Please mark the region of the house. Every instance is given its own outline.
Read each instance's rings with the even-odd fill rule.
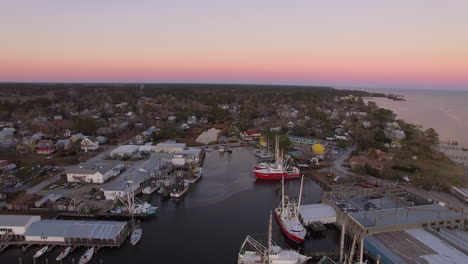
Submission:
[[[87,137],[83,135],[84,134],[78,133],[73,135],[70,138],[70,140],[74,143],[78,141],[80,141],[84,139],[85,138]]]
[[[363,166],[368,166],[376,169],[380,171],[382,170],[384,166],[382,161],[378,160],[372,160],[366,157],[362,156],[353,156],[350,160],[350,165],[353,170]]]
[[[190,126],[186,123],[184,123],[179,127],[184,130],[189,129],[190,129]]]
[[[116,161],[107,161],[105,162],[97,162],[95,163],[91,162],[87,162],[77,168],[68,170],[67,175],[67,182],[78,182],[99,183],[103,183],[107,181],[111,177],[119,175],[124,166],[120,162]]]
[[[287,124],[288,129],[289,128],[293,128],[294,127],[294,123],[291,121],[290,120]]]
[[[253,130],[251,131],[244,131],[240,133],[240,135],[241,139],[247,141],[256,140],[260,138],[262,134],[262,132],[258,130]]]
[[[371,126],[371,125],[370,121],[363,121],[362,123],[362,127],[366,129],[370,128]]]
[[[55,148],[59,150],[66,151],[71,150],[72,146],[72,144],[71,140],[67,139],[62,139],[64,140],[58,140],[55,145]]]
[[[39,147],[37,148],[36,149],[36,154],[41,155],[49,155],[53,154],[54,150],[53,148],[47,147]]]
[[[395,156],[394,154],[385,152],[380,150],[381,149],[377,149],[376,152],[377,159],[382,161],[389,160],[393,160]]]
[[[95,138],[99,141],[99,144],[103,144],[107,143],[107,138],[103,136],[99,136]]]
[[[57,115],[52,118],[55,120],[63,120],[63,116],[61,115]]]
[[[90,151],[94,151],[98,149],[99,149],[99,141],[94,137],[85,137],[81,142],[81,149],[85,151],[86,152]]]
[[[67,129],[64,134],[64,137],[68,137],[67,138],[71,136],[71,131],[68,129]]]
[[[168,116],[167,120],[170,121],[175,121],[176,120],[176,116],[170,115],[172,116]]]
[[[189,116],[187,120],[187,124],[191,125],[192,124],[196,124],[197,120],[196,116]]]

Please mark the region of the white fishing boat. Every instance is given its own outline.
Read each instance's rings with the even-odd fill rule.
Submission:
[[[225,146],[224,145],[220,145],[218,148],[219,152],[225,152],[226,150]]]
[[[160,180],[155,180],[157,181],[153,181],[150,186],[145,187],[142,191],[143,194],[151,194],[157,190],[158,188],[159,190],[160,184]]]
[[[196,167],[198,168],[193,169],[193,175],[188,181],[192,184],[199,180],[202,175],[203,175],[203,171],[201,167]]]
[[[95,248],[93,247],[89,249],[88,249],[85,253],[80,259],[78,263],[79,264],[86,264],[90,261],[94,254]]]
[[[142,202],[136,198],[133,189],[132,184],[133,186],[133,181],[127,181],[127,200],[120,196],[117,196],[117,199],[124,205],[115,207],[108,212],[115,215],[124,214],[151,215],[155,213],[158,208],[153,206],[146,202]]]
[[[34,254],[33,258],[38,258],[40,257],[47,251],[48,247],[49,246],[46,246],[44,247],[39,250]]]
[[[71,247],[70,246],[66,248],[57,256],[56,261],[60,261],[67,257],[68,255],[71,251]]]
[[[184,180],[182,183],[177,183],[173,190],[171,191],[170,196],[171,197],[175,198],[179,198],[183,196],[187,191],[189,188],[190,183],[189,182]]]
[[[238,264],[257,264],[261,263],[278,264],[302,264],[308,261],[311,257],[304,256],[293,250],[285,250],[278,246],[274,244],[271,237],[272,229],[272,217],[270,212],[269,228],[268,239],[268,246],[266,247],[251,237],[247,236],[242,245],[238,257]]]
[[[284,179],[282,179],[282,199],[279,207],[275,209],[275,215],[282,230],[287,237],[293,241],[298,243],[302,243],[307,235],[307,231],[302,224],[299,219],[299,210],[301,201],[303,182],[303,177],[302,177],[299,197],[299,201],[297,203],[289,198],[289,197],[284,195]]]
[[[130,240],[131,244],[134,246],[139,242],[142,236],[143,231],[141,227],[137,226],[136,226],[131,235]]]

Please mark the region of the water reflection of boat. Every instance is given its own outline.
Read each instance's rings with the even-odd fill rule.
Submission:
[[[238,257],[238,264],[256,264],[260,263],[279,264],[301,264],[307,262],[310,258],[306,256],[302,255],[297,252],[293,250],[285,250],[278,246],[274,244],[271,237],[272,235],[272,217],[270,213],[269,227],[268,238],[268,246],[266,247],[251,237],[247,236],[242,245]]]

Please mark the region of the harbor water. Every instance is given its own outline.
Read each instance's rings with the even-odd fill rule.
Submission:
[[[251,171],[256,160],[250,148],[233,148],[233,153],[208,152],[204,164],[204,174],[201,180],[191,186],[183,198],[162,200],[156,192],[150,195],[139,195],[140,199],[151,203],[159,208],[155,216],[142,220],[143,234],[141,241],[134,248],[128,241],[120,248],[102,248],[89,263],[110,263],[114,264],[141,263],[237,263],[237,254],[246,235],[252,235],[256,238],[265,238],[268,228],[269,213],[279,204],[281,196],[281,182],[257,182]],[[308,238],[300,250],[307,252],[332,250],[339,246],[339,233],[334,230],[327,230],[320,234],[315,234]],[[23,263],[33,263],[32,254],[41,247],[32,247],[23,255],[20,248],[11,248],[0,256],[0,263],[18,263],[20,255]],[[303,203],[316,203],[320,201],[322,190],[311,178],[304,178]],[[278,226],[277,222],[273,219],[273,240],[286,249],[290,247]],[[285,187],[286,194],[291,194],[297,198],[301,180],[287,180]],[[35,263],[46,263],[46,258],[52,264],[62,248],[57,248],[37,259]],[[79,248],[62,263],[76,263],[86,248]]]

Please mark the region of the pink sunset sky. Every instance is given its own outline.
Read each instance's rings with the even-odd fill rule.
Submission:
[[[74,1],[52,0],[30,1],[0,0],[0,82],[180,82],[330,85],[339,87],[392,88],[468,89],[468,0],[356,0],[350,1],[328,0],[281,1],[277,0],[241,0],[233,1],[211,0],[185,1],[104,1],[86,0]]]

